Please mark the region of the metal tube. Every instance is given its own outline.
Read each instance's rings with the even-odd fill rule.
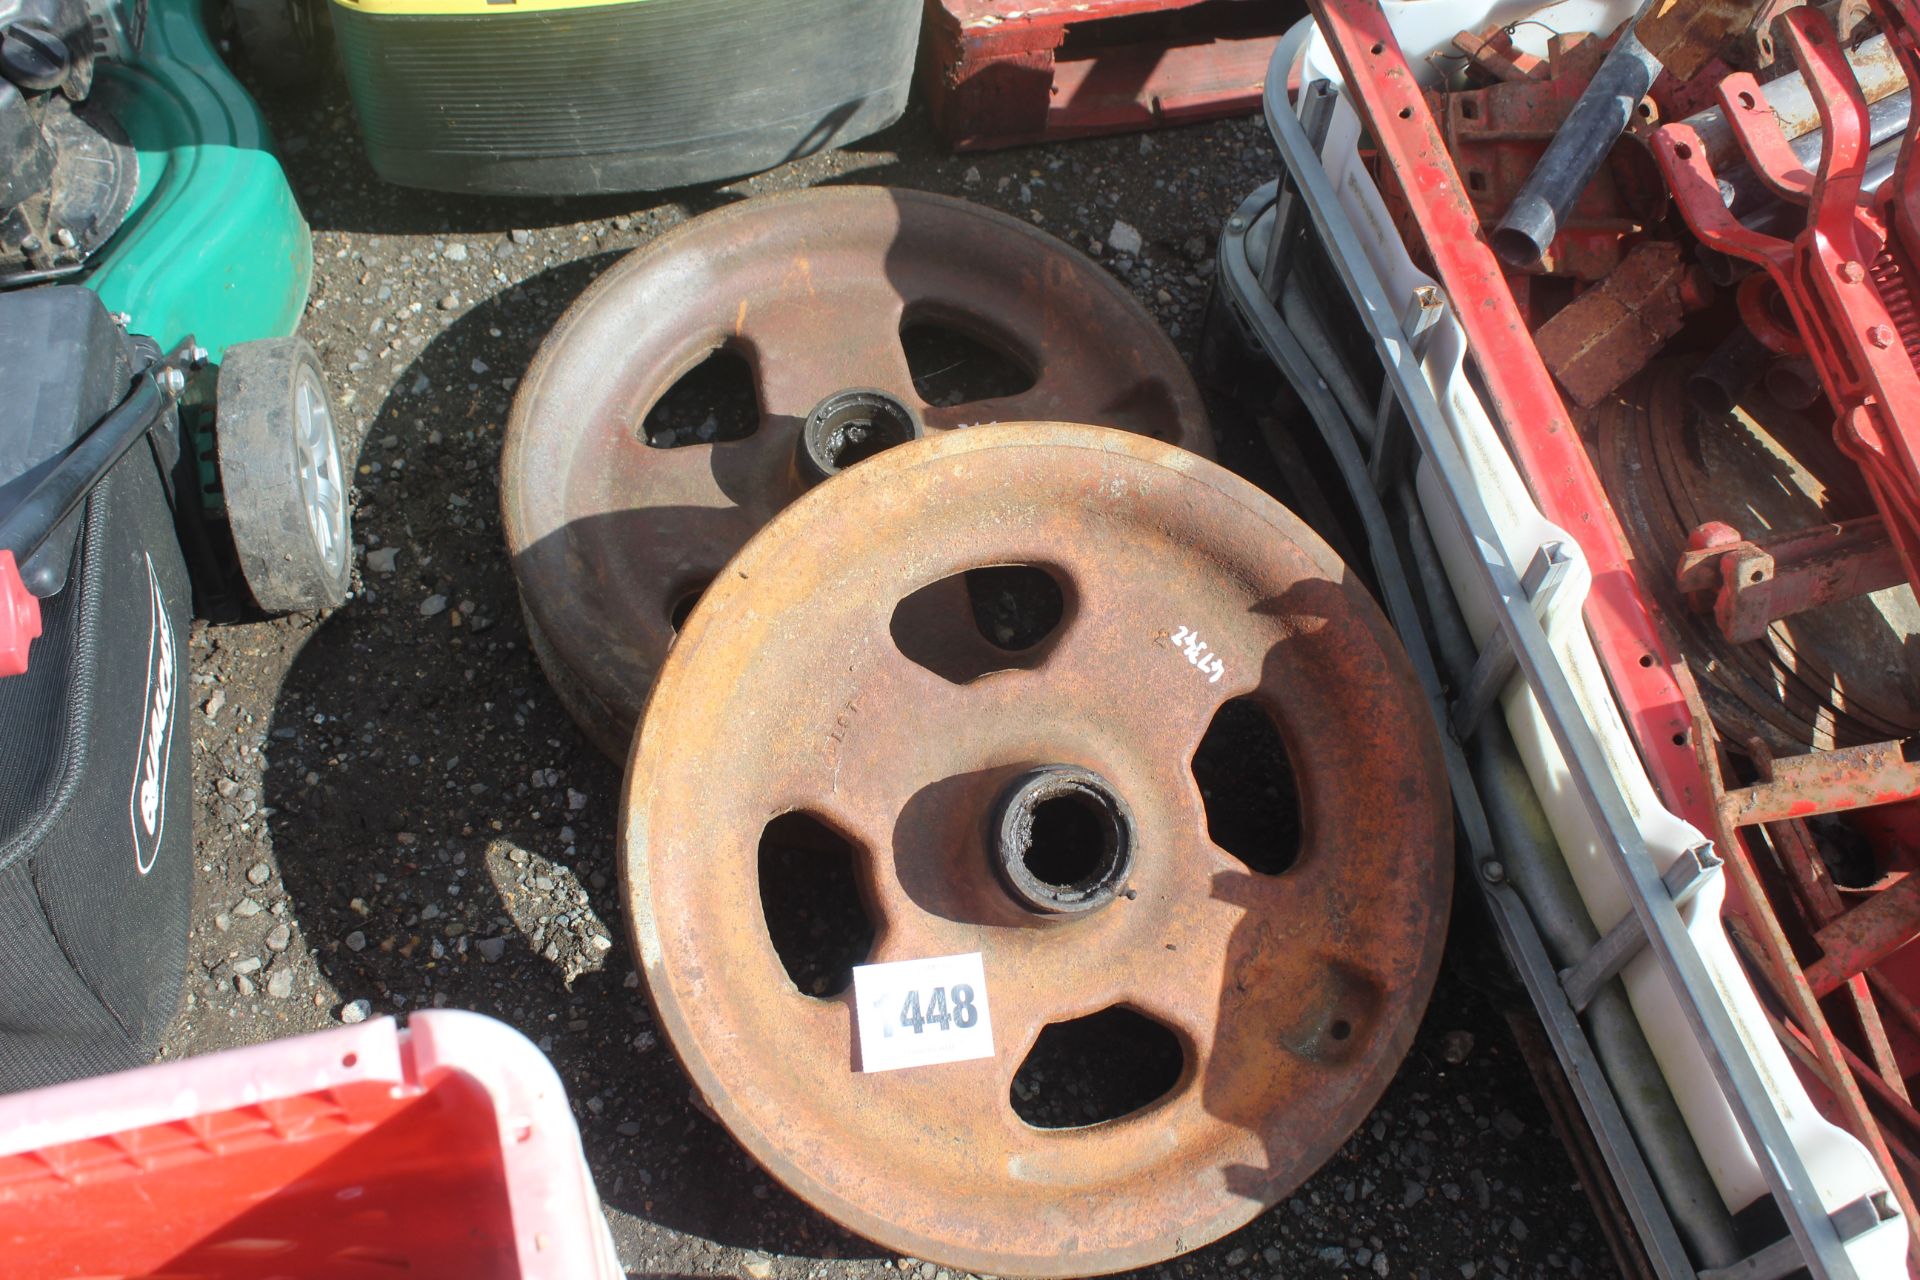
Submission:
[[[1817,370],[1810,360],[1802,356],[1782,356],[1773,360],[1765,370],[1763,384],[1771,397],[1784,407],[1797,410],[1807,409],[1819,401],[1824,392]]]
[[[1730,189],[1723,180],[1722,191],[1746,228],[1782,239],[1793,239],[1806,227],[1806,208],[1767,195],[1771,202],[1749,200],[1745,209],[1730,203],[1745,199],[1751,188]],[[1904,142],[1905,114],[1901,115],[1903,131],[1880,141],[1868,153],[1862,170],[1860,198],[1863,203],[1873,196],[1895,171]],[[1758,269],[1754,264],[1703,245],[1696,245],[1696,258],[1712,282],[1723,287],[1730,286]],[[1819,146],[1811,160],[1803,156],[1809,166],[1817,164]],[[1807,135],[1821,141],[1824,135]],[[1764,190],[1755,178],[1754,185]]]
[[[1540,262],[1565,218],[1629,123],[1635,109],[1664,68],[1630,28],[1622,33],[1572,108],[1500,222],[1490,241],[1495,252],[1510,266],[1524,269]]]
[[[1747,328],[1739,326],[1703,362],[1688,379],[1687,388],[1690,401],[1702,412],[1717,417],[1731,412],[1761,377],[1771,354]]]
[[[17,505],[0,518],[0,550],[12,552],[16,562],[24,565],[62,523],[78,508],[104,475],[161,420],[174,401],[150,372],[139,375],[126,399],[85,433],[46,476]]]
[[[1283,284],[1278,309],[1287,327],[1303,347],[1316,370],[1340,404],[1349,421],[1356,425],[1356,433],[1369,447],[1373,442],[1366,438],[1374,419],[1373,409],[1321,321],[1321,303],[1309,298],[1302,283],[1294,273],[1288,272]]]
[[[1846,53],[1866,101],[1871,105],[1909,87],[1885,35],[1876,34]],[[1795,139],[1820,128],[1818,109],[1798,70],[1767,82],[1764,87],[1768,106],[1775,112],[1784,135]],[[1744,156],[1722,110],[1715,106],[1684,119],[1704,145],[1708,161],[1716,170],[1743,162]]]
[[[1901,90],[1869,105],[1869,109],[1867,173],[1872,174],[1877,165],[1881,171],[1872,186],[1876,188],[1897,161],[1899,146],[1911,118],[1911,90]],[[1748,165],[1738,164],[1717,172],[1724,203],[1741,219],[1779,199]],[[1826,143],[1824,129],[1816,128],[1791,140],[1790,149],[1808,172],[1816,172]],[[1862,195],[1868,194],[1871,189],[1863,178]]]

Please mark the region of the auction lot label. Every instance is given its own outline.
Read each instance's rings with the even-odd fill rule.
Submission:
[[[981,955],[974,953],[861,966],[852,970],[862,1072],[873,1072],[991,1057],[994,1052],[986,985]]]

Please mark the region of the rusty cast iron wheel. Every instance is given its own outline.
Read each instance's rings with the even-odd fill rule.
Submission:
[[[1355,575],[1293,514],[1215,464],[1143,437],[1087,426],[1028,422],[983,427],[902,446],[802,497],[753,539],[709,591],[665,662],[628,765],[622,843],[629,918],[658,1020],[712,1109],[772,1175],[840,1223],[899,1252],[986,1274],[1071,1277],[1141,1266],[1199,1247],[1244,1223],[1293,1189],[1339,1148],[1376,1102],[1412,1040],[1440,960],[1451,882],[1451,816],[1438,740],[1409,660]],[[763,900],[762,833],[796,815],[845,849],[872,934],[868,963],[982,952],[995,1053],[991,1058],[864,1074],[858,1070],[852,995],[797,981],[769,932],[786,899]],[[1076,1128],[1038,1128],[1016,1113],[1011,1086],[1043,1029],[1118,1010],[1156,1025],[1178,1045],[1167,1091],[1122,1117]],[[1193,760],[1217,713],[1253,704],[1277,729],[1299,804],[1298,855],[1271,874],[1216,844]],[[1057,625],[1026,649],[997,648],[978,632],[952,576],[991,566],[1037,567],[1061,589]],[[1078,869],[1035,861],[1046,803],[1075,805],[1085,843],[1048,828]]]
[[[623,758],[649,687],[685,610],[745,541],[776,512],[838,465],[905,439],[984,421],[1067,418],[1142,432],[1209,456],[1213,450],[1201,400],[1179,355],[1149,316],[1111,276],[1064,243],[1024,223],[976,205],[916,192],[847,187],[750,199],[691,221],[624,259],[571,306],[542,347],[517,395],[502,455],[504,529],[537,653],[572,715],[607,754]],[[647,415],[676,382],[718,350],[738,355],[751,372],[758,426],[747,437],[652,448],[642,428]],[[1030,389],[1001,398],[929,405],[916,391],[900,333],[907,323],[934,323],[985,344],[1033,377]]]

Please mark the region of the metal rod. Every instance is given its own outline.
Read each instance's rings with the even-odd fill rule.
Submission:
[[[1623,31],[1568,114],[1499,223],[1490,243],[1503,262],[1516,268],[1531,268],[1542,259],[1568,214],[1632,119],[1633,113],[1663,69],[1658,59],[1640,42],[1630,26]]]
[[[1283,174],[1265,258],[1259,277],[1262,290],[1269,299],[1279,299],[1292,259],[1292,246],[1299,233],[1303,215],[1298,195],[1286,180]],[[1324,142],[1332,117],[1336,97],[1325,86],[1308,95],[1303,121],[1304,126],[1317,146]]]
[[[1885,34],[1876,34],[1846,52],[1864,98],[1870,105],[1909,87]],[[1796,70],[1767,82],[1764,87],[1768,105],[1778,119],[1783,135],[1796,139],[1820,127],[1819,111],[1801,73]],[[1723,110],[1716,105],[1684,119],[1704,146],[1709,163],[1716,169],[1742,162],[1744,157]]]
[[[1471,736],[1488,710],[1510,682],[1518,662],[1504,632],[1495,631],[1476,662],[1465,690],[1454,707],[1451,722],[1452,731],[1463,740]],[[1556,540],[1537,547],[1520,581],[1535,617],[1545,626],[1551,615],[1554,599],[1565,580],[1572,561],[1563,544]]]
[[[106,473],[163,418],[176,396],[163,388],[159,375],[170,371],[178,378],[178,371],[155,368],[136,377],[128,397],[77,440],[57,463],[17,505],[0,517],[0,550],[11,551],[17,563],[24,564],[85,500]]]
[[[1645,937],[1637,916],[1629,913],[1609,929],[1579,961],[1561,974],[1561,982],[1575,1010],[1584,1010],[1602,986],[1616,976],[1645,945]],[[1662,881],[1676,906],[1685,905],[1710,879],[1722,864],[1709,842],[1690,849],[1663,872]]]
[[[1802,1259],[1793,1239],[1788,1236],[1731,1266],[1703,1271],[1699,1280],[1781,1280],[1802,1268]],[[1881,1218],[1871,1202],[1864,1198],[1845,1204],[1829,1216],[1830,1224],[1841,1240],[1849,1239],[1878,1225]]]

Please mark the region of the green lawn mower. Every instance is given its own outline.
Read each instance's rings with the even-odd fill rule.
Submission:
[[[339,605],[349,586],[347,482],[325,380],[312,348],[293,334],[311,283],[312,243],[257,109],[214,52],[198,0],[0,0],[0,378],[8,392],[0,401],[0,1088],[25,1087],[136,1064],[151,1052],[172,1014],[182,976],[193,860],[187,720],[187,629],[190,612],[220,618]]]

